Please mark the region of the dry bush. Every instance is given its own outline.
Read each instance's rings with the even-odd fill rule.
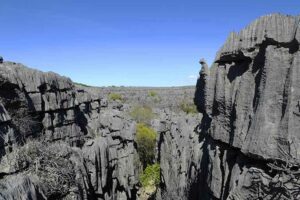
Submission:
[[[270,174],[273,174],[271,179],[263,173],[257,169],[256,172],[260,176],[270,181],[266,183],[259,178],[254,178],[252,182],[251,187],[253,190],[255,195],[252,196],[251,199],[272,199],[293,200],[300,199],[300,164],[290,153],[282,149],[279,145],[279,152],[283,155],[285,159],[284,161],[276,160],[271,162],[267,164],[270,170]]]
[[[27,172],[37,175],[46,196],[50,199],[55,199],[59,198],[68,194],[70,188],[75,185],[75,175],[74,164],[70,160],[71,152],[70,148],[65,144],[59,143],[55,143],[51,144],[35,141],[31,141],[19,149],[16,155],[16,168],[22,169],[26,169]]]
[[[284,150],[279,146],[279,152],[284,156],[285,160],[286,161],[282,162],[274,161],[273,163],[269,163],[268,165],[272,171],[276,172],[278,174],[272,179],[271,186],[272,188],[281,193],[281,195],[286,197],[286,198],[291,200],[295,200],[300,198],[300,165],[299,161],[294,158],[290,153]],[[291,146],[292,142],[288,144]]]

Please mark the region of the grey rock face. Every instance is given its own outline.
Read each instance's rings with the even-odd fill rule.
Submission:
[[[199,81],[204,83],[204,87],[198,89],[198,96],[205,100],[205,104],[201,102],[199,106],[211,121],[209,133],[213,138],[229,144],[234,147],[241,149],[244,153],[251,154],[267,159],[272,158],[284,159],[278,150],[279,146],[286,150],[290,149],[292,156],[298,158],[297,149],[299,149],[299,118],[298,114],[299,110],[297,106],[299,99],[299,43],[297,39],[299,36],[298,25],[299,27],[299,19],[295,17],[278,15],[269,15],[261,18],[252,23],[238,34],[231,34],[226,42],[219,52],[207,78],[207,72],[201,72],[201,77]]]
[[[131,121],[126,120],[118,110],[105,109],[100,115],[100,128],[95,139],[88,141],[82,149],[83,160],[80,161],[84,166],[82,173],[84,184],[90,187],[87,193],[88,200],[94,198],[97,196],[101,199],[135,199],[136,195],[138,182],[139,166],[135,165],[138,161],[138,156],[134,145],[135,127],[135,123]]]
[[[204,65],[197,86],[195,101],[199,109],[203,114],[201,135],[203,135],[206,145],[203,149],[204,153],[202,160],[206,159],[205,165],[200,169],[203,182],[201,184],[200,191],[204,195],[199,199],[284,199],[299,198],[298,194],[294,192],[295,189],[299,191],[299,186],[286,176],[282,177],[280,168],[274,169],[268,164],[273,162],[294,163],[299,163],[300,136],[299,121],[299,100],[300,94],[299,81],[299,17],[287,16],[276,14],[262,17],[252,23],[239,33],[232,33],[218,53],[214,63],[208,71]],[[279,186],[280,181],[275,181],[276,177],[281,180],[285,180],[291,187]]]
[[[160,191],[158,191],[156,198],[159,199],[189,199],[198,194],[197,188],[201,161],[203,154],[202,150],[201,150],[203,143],[199,142],[199,131],[197,126],[202,117],[201,115],[180,115],[170,112],[166,112],[161,114],[159,123],[154,126],[160,136],[158,143],[158,158],[161,168],[161,172],[162,186]]]
[[[88,93],[76,91],[72,82],[69,78],[62,77],[54,73],[43,73],[39,71],[30,69],[20,64],[6,62],[0,65],[0,74],[1,90],[0,94],[2,123],[0,127],[3,131],[1,133],[0,145],[1,155],[4,155],[12,145],[20,142],[29,137],[42,137],[47,140],[51,141],[58,140],[65,140],[74,145],[80,145],[81,139],[89,134],[87,127],[96,113],[100,111],[91,104],[99,104],[99,99],[92,99]]]
[[[70,79],[51,72],[45,73],[28,68],[22,65],[9,62],[0,63],[0,151],[0,184],[3,189],[0,193],[0,199],[39,199],[43,198],[66,199],[135,199],[137,189],[139,169],[134,165],[134,161],[139,162],[134,144],[135,123],[126,119],[120,110],[121,106],[108,105],[106,100],[102,98],[97,94],[90,93],[74,86]],[[43,154],[38,157],[33,152],[30,158],[35,160],[28,160],[24,167],[16,167],[15,163],[19,163],[15,155],[19,149],[19,145],[27,144],[29,140],[45,142],[49,144],[60,142],[70,145],[73,150],[68,150],[63,146],[59,147],[61,152],[67,151],[72,153],[71,160],[76,169],[76,182],[79,187],[70,188],[70,192],[65,198],[54,193],[47,196],[43,189],[51,186],[39,181],[40,177],[34,180],[36,163],[43,159]],[[58,154],[63,157],[69,154]]]

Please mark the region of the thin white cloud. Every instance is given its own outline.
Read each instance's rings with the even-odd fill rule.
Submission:
[[[197,79],[199,77],[196,75],[189,75],[188,78],[191,79]]]

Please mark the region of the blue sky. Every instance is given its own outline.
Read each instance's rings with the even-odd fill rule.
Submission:
[[[194,85],[200,68],[198,61],[202,56],[211,64],[217,51],[224,42],[230,31],[238,31],[259,16],[277,12],[294,15],[299,14],[300,0],[179,0],[68,0],[1,0],[0,13],[0,54],[7,60],[19,62],[31,67],[46,71],[53,71],[69,77],[74,81],[96,86],[122,85],[127,86],[165,86]]]

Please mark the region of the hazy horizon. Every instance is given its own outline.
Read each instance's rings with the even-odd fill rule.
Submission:
[[[241,1],[236,0],[223,2],[215,0],[200,2],[193,0],[189,1],[167,0],[163,2],[156,0],[142,2],[137,0],[121,1],[103,1],[89,0],[85,1],[57,0],[48,1],[28,0],[20,1],[13,0],[1,2],[0,13],[0,21],[2,26],[1,37],[0,54],[6,60],[22,63],[30,67],[45,71],[52,71],[71,78],[75,82],[96,86],[129,86],[158,87],[195,85],[200,67],[198,62],[200,58],[204,58],[211,64],[217,51],[225,41],[231,31],[238,31],[260,16],[276,12],[284,14],[295,15],[299,13],[300,2],[295,0],[289,1],[269,1],[265,0]]]

